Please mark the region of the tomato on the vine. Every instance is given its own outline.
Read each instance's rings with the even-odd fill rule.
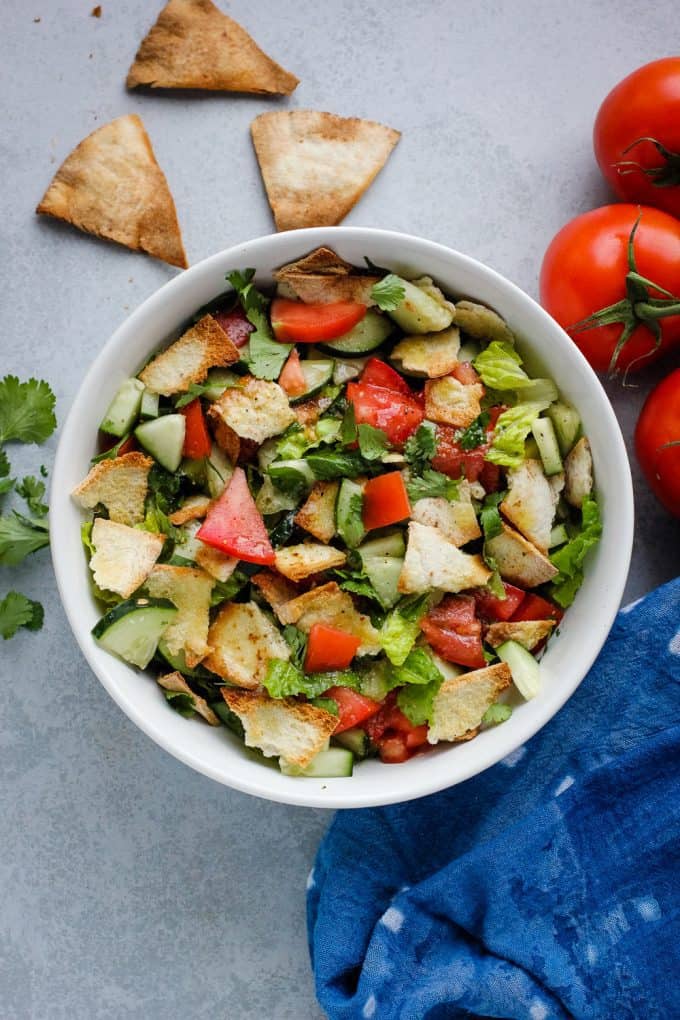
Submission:
[[[675,516],[680,517],[680,367],[662,381],[649,395],[644,405],[636,427],[635,438],[636,454],[649,485],[662,504]]]
[[[607,95],[598,112],[594,127],[593,140],[596,159],[606,180],[621,199],[652,205],[680,217],[680,57],[669,57],[652,62],[639,68],[622,81]]]
[[[540,295],[543,306],[569,334],[596,371],[637,371],[680,343],[680,221],[657,209],[626,204],[603,206],[578,216],[563,227],[553,239],[545,254],[540,275]]]

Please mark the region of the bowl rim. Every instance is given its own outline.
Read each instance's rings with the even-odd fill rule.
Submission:
[[[91,363],[77,391],[61,431],[53,467],[50,500],[51,535],[57,535],[65,524],[71,497],[63,480],[72,438],[78,430],[79,421],[91,399],[89,394],[101,364],[117,351],[126,349],[138,324],[154,316],[170,294],[190,293],[198,280],[209,275],[216,266],[230,262],[235,266],[247,259],[251,248],[271,244],[271,267],[279,264],[275,253],[295,239],[302,252],[343,237],[350,241],[388,239],[398,253],[400,244],[409,247],[403,257],[425,262],[428,254],[449,260],[533,309],[548,331],[572,352],[569,356],[587,378],[591,393],[597,393],[598,413],[613,445],[608,451],[619,468],[617,558],[606,604],[598,622],[598,636],[587,643],[572,678],[540,713],[516,719],[511,731],[495,730],[496,740],[474,761],[457,768],[455,776],[443,776],[435,769],[433,778],[400,785],[398,780],[391,791],[360,793],[352,790],[352,779],[342,780],[336,790],[298,779],[279,790],[270,789],[271,770],[261,766],[254,779],[214,768],[171,740],[163,727],[154,724],[119,689],[107,668],[106,659],[113,659],[96,646],[78,614],[77,600],[69,589],[69,575],[74,563],[60,543],[51,542],[51,554],[60,598],[74,636],[92,671],[121,709],[153,741],[193,769],[233,789],[276,802],[327,809],[378,806],[420,798],[469,779],[516,752],[558,712],[584,679],[604,644],[619,607],[628,574],[633,542],[634,508],[632,481],[625,445],[616,416],[598,377],[565,332],[531,296],[491,267],[448,246],[415,235],[373,227],[338,226],[309,228],[265,235],[233,245],[202,260],[156,289],[121,322]],[[456,744],[447,749],[453,754]]]

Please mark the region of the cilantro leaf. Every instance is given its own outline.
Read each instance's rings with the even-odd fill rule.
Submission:
[[[242,307],[248,319],[256,329],[250,335],[247,347],[243,349],[242,357],[255,377],[268,380],[277,379],[294,345],[277,342],[274,338],[267,315],[268,299],[256,289],[252,282],[256,270],[250,268],[243,271],[234,270],[227,274],[227,279],[237,292]]]
[[[36,519],[25,517],[15,511],[10,515],[0,517],[0,565],[7,566],[14,566],[19,564],[24,558],[49,544],[50,539],[47,523]]]
[[[56,427],[56,418],[54,413],[55,395],[46,381],[32,378],[25,382],[20,382],[16,376],[7,375],[0,382],[0,443],[12,440],[38,444],[44,442],[52,433]]]
[[[468,451],[476,448],[486,442],[487,438],[486,428],[490,420],[490,416],[488,412],[484,411],[458,436],[457,442],[463,450]]]
[[[404,299],[405,295],[405,290],[403,283],[399,277],[390,273],[372,287],[371,294],[371,298],[382,311],[394,311]]]
[[[211,593],[210,605],[213,607],[233,598],[249,581],[249,577],[237,568],[225,582],[216,581]]]
[[[360,452],[365,459],[369,461],[380,460],[387,449],[388,445],[388,440],[386,434],[380,429],[367,424],[360,424],[357,428],[357,433]]]
[[[31,512],[39,517],[44,517],[48,512],[48,506],[42,502],[46,489],[45,483],[32,476],[26,476],[16,487],[17,492],[26,502]]]
[[[456,500],[459,490],[459,480],[454,480],[443,474],[429,468],[423,471],[421,476],[413,476],[405,483],[410,501],[414,503],[421,499],[428,498],[444,497],[448,500]]]
[[[185,718],[191,718],[196,714],[195,703],[193,696],[184,692],[165,690],[164,694],[169,706]]]
[[[341,423],[340,438],[342,445],[349,445],[357,441],[357,430],[354,407],[352,403],[348,403]]]
[[[375,602],[384,609],[384,604],[367,575],[362,571],[352,571],[336,570],[332,573],[338,581],[341,588],[347,591],[371,600]]]
[[[376,473],[370,463],[361,455],[360,451],[332,451],[328,451],[308,454],[305,458],[305,462],[310,466],[316,478],[320,480],[331,480],[344,477],[354,478],[365,473]]]
[[[502,522],[498,508],[499,505],[506,496],[506,492],[489,493],[485,498],[480,513],[480,522],[484,536],[485,541],[489,541],[502,533]]]
[[[486,710],[482,718],[482,723],[488,725],[496,725],[507,721],[512,714],[512,709],[510,705],[499,703],[494,703]]]
[[[39,630],[43,624],[44,613],[42,605],[38,602],[29,599],[21,593],[10,591],[0,603],[0,633],[5,640],[14,636],[19,628],[23,627],[31,631]]]
[[[550,561],[558,568],[559,573],[554,579],[551,586],[551,595],[564,609],[571,605],[583,579],[583,562],[587,553],[599,540],[602,530],[599,508],[596,499],[591,495],[584,498],[581,510],[582,518],[580,530],[568,543],[560,548],[550,556]]]
[[[302,668],[306,654],[307,644],[307,635],[303,632],[293,625],[286,625],[283,630],[283,636],[291,651],[291,660],[297,667]]]
[[[95,464],[108,459],[115,459],[119,454],[121,448],[129,439],[131,435],[127,434],[120,438],[116,444],[103,452],[95,456],[91,459],[91,463]]]
[[[415,471],[423,472],[437,452],[437,438],[436,427],[433,422],[423,421],[416,431],[408,438],[404,447],[404,454],[407,461]]]
[[[9,460],[4,450],[0,449],[0,478],[4,478],[9,475],[11,469]]]

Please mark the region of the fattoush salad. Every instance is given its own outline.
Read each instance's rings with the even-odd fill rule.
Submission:
[[[359,270],[325,247],[277,270],[274,288],[258,288],[251,268],[228,273],[229,291],[198,312],[182,334],[121,385],[101,421],[101,451],[72,497],[91,513],[81,529],[94,593],[104,613],[92,632],[99,645],[141,670],[151,669],[170,708],[213,726],[224,725],[290,776],[350,776],[356,760],[372,756],[397,764],[442,742],[465,741],[510,717],[512,705],[539,693],[541,678],[537,657],[551,638],[583,579],[584,558],[601,533],[590,449],[576,410],[562,399],[554,381],[529,375],[508,324],[491,308],[445,294],[428,276],[407,280],[372,264]]]

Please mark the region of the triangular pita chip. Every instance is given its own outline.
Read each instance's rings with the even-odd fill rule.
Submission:
[[[83,140],[61,165],[36,210],[66,221],[84,231],[122,244],[134,250],[142,250],[173,265],[186,268],[187,264],[174,202],[165,177],[156,160],[150,141],[140,118],[134,114],[120,117],[99,128]]]
[[[267,193],[278,230],[337,224],[346,216],[379,172],[399,139],[400,133],[379,123],[355,118],[344,118],[328,113],[306,110],[263,113],[252,122],[251,132]]]
[[[128,89],[142,86],[173,89],[199,89],[248,93],[291,94],[299,80],[266,55],[240,25],[221,11],[209,0],[169,0],[152,28],[141,44],[127,78]]]

